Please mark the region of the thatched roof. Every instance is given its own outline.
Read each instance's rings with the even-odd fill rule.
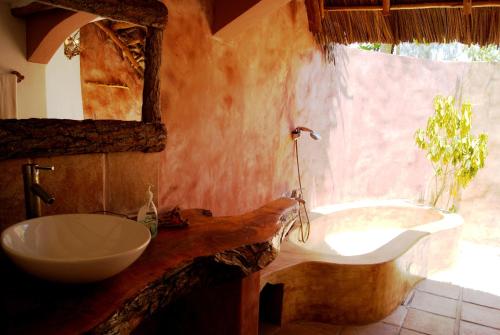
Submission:
[[[395,44],[401,42],[417,40],[421,42],[450,42],[457,41],[468,44],[473,43],[482,45],[495,44],[500,44],[500,1],[493,0],[487,1],[473,1],[468,4],[467,0],[463,2],[441,0],[431,3],[427,0],[306,0],[310,27],[321,46],[326,46],[331,43],[377,42]],[[386,5],[385,13],[381,10]]]

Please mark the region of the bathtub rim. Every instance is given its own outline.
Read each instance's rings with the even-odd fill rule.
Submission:
[[[282,250],[282,252],[286,252],[301,253],[303,257],[292,265],[302,262],[307,261],[313,261],[343,265],[375,265],[390,262],[400,257],[406,253],[416,244],[421,240],[431,235],[430,233],[421,231],[411,230],[406,230],[380,247],[368,253],[350,256],[330,254],[303,248],[288,240]]]
[[[316,215],[319,217],[329,215],[342,210],[355,209],[362,208],[385,207],[407,207],[427,209],[431,209],[435,210],[444,214],[453,214],[446,210],[423,204],[415,202],[409,199],[366,199],[364,200],[360,200],[320,206],[315,207],[310,210],[311,213]]]
[[[304,255],[304,259],[309,259],[313,256],[317,256],[318,260],[330,263],[350,265],[363,264],[369,265],[380,264],[396,259],[410,250],[421,239],[438,232],[459,227],[464,224],[463,218],[459,214],[454,213],[430,206],[414,203],[410,200],[406,199],[393,199],[389,200],[365,200],[324,206],[314,208],[311,212],[317,214],[317,209],[322,207],[327,214],[320,214],[311,220],[311,224],[316,220],[343,210],[362,208],[389,207],[414,208],[429,209],[437,211],[441,215],[441,219],[425,223],[405,230],[386,243],[370,252],[352,256],[332,254],[301,247],[300,242],[291,240],[291,239],[298,227],[293,228],[289,233],[285,242],[282,247],[283,251],[288,251],[297,252],[300,250]]]

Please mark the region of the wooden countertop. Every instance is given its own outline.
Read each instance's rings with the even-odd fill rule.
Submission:
[[[225,280],[239,278],[264,268],[276,257],[282,239],[297,217],[298,209],[297,204],[293,199],[281,198],[247,214],[229,217],[212,217],[199,210],[184,210],[181,215],[191,223],[188,228],[180,230],[162,230],[150,244],[142,256],[126,270],[114,277],[98,283],[81,285],[65,285],[46,282],[22,273],[2,254],[0,261],[1,290],[0,295],[0,334],[75,334],[88,332],[94,334],[129,333],[146,317],[173,300],[197,287],[212,285]]]

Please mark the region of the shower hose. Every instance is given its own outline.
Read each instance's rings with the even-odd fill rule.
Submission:
[[[294,142],[295,144],[296,162],[299,185],[300,194],[298,195],[299,205],[299,210],[298,214],[299,222],[299,241],[304,243],[308,240],[310,232],[310,222],[307,210],[305,201],[303,198],[303,191],[301,179],[300,167],[299,160],[298,141],[296,139]],[[301,204],[305,214],[305,222],[302,218],[300,207]]]

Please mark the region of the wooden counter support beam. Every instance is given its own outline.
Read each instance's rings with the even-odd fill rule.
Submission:
[[[259,328],[259,307],[260,285],[260,272],[255,272],[244,278],[241,284],[241,292],[240,296],[241,302],[239,313],[240,333],[242,335],[253,335],[258,334]]]
[[[432,2],[409,4],[393,4],[390,6],[390,10],[410,10],[421,9],[444,8],[464,8],[464,2],[460,1],[453,1],[451,2]],[[369,11],[382,11],[384,10],[383,6],[377,5],[365,5],[361,6],[355,5],[357,6],[334,6],[326,7],[325,10],[329,12]],[[471,8],[479,8],[496,7],[500,7],[500,0],[481,0],[477,1],[471,2]]]
[[[283,198],[271,202],[257,210],[240,216],[226,217],[211,217],[198,210],[183,211],[181,215],[191,223],[188,228],[181,230],[161,230],[137,262],[117,276],[96,284],[68,286],[46,283],[20,272],[4,259],[0,267],[0,274],[9,290],[2,295],[4,303],[0,305],[0,315],[5,317],[3,325],[6,330],[3,334],[78,334],[82,333],[99,334],[128,334],[144,321],[179,298],[196,289],[209,287],[241,279],[266,267],[278,254],[281,242],[297,218],[298,208],[296,200]],[[251,276],[241,283],[243,292],[259,290],[256,277]],[[241,324],[251,332],[257,326],[248,320]],[[241,300],[252,305],[256,304],[242,294]]]
[[[142,323],[133,333],[140,334],[171,334],[194,335],[257,335],[259,326],[260,270],[240,279],[227,281],[218,285],[197,289],[177,299],[165,309],[160,310],[156,315]]]

